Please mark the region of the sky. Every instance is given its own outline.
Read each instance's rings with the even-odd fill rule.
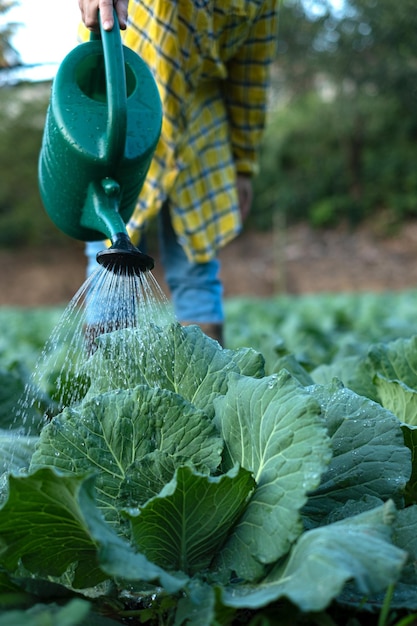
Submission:
[[[24,64],[60,63],[63,59],[77,44],[77,30],[80,19],[80,13],[77,0],[20,0],[17,7],[7,12],[3,19],[9,22],[13,21],[22,23],[13,39],[12,43],[19,53]]]

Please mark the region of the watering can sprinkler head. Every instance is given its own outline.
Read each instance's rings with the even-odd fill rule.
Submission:
[[[139,274],[153,269],[154,265],[154,260],[148,255],[142,252],[132,244],[128,236],[125,232],[119,232],[112,239],[112,244],[109,248],[102,251],[97,254],[97,262],[108,270],[116,274],[125,273],[130,276]]]

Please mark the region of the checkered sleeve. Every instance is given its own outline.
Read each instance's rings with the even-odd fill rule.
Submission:
[[[254,174],[257,170],[257,151],[265,123],[270,65],[276,54],[278,0],[264,0],[245,43],[231,60],[227,62],[228,77],[224,92],[231,130],[232,148],[237,171],[243,174]]]

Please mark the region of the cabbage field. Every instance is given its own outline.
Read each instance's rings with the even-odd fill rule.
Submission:
[[[98,338],[96,351],[83,363],[82,370],[60,379],[58,392],[55,371],[42,371],[42,378],[33,378],[42,349],[61,318],[63,309],[0,309],[0,626],[108,626],[146,624],[153,626],[315,626],[404,626],[417,623],[417,291],[396,293],[283,296],[265,300],[235,299],[227,301],[226,349],[202,334],[199,328],[149,322],[139,328],[119,330]],[[33,400],[22,413],[22,399],[29,388]],[[69,349],[58,345],[64,360]]]

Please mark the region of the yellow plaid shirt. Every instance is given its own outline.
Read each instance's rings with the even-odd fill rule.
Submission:
[[[151,69],[158,86],[163,108],[163,120],[161,136],[135,211],[127,227],[133,242],[138,246],[141,232],[149,219],[157,214],[165,200],[169,199],[173,227],[189,258],[197,262],[206,262],[215,256],[217,249],[235,237],[242,230],[235,182],[237,173],[252,174],[256,171],[256,153],[264,128],[270,62],[275,54],[277,26],[277,0],[130,0],[128,28],[122,35],[124,44],[138,53]]]

